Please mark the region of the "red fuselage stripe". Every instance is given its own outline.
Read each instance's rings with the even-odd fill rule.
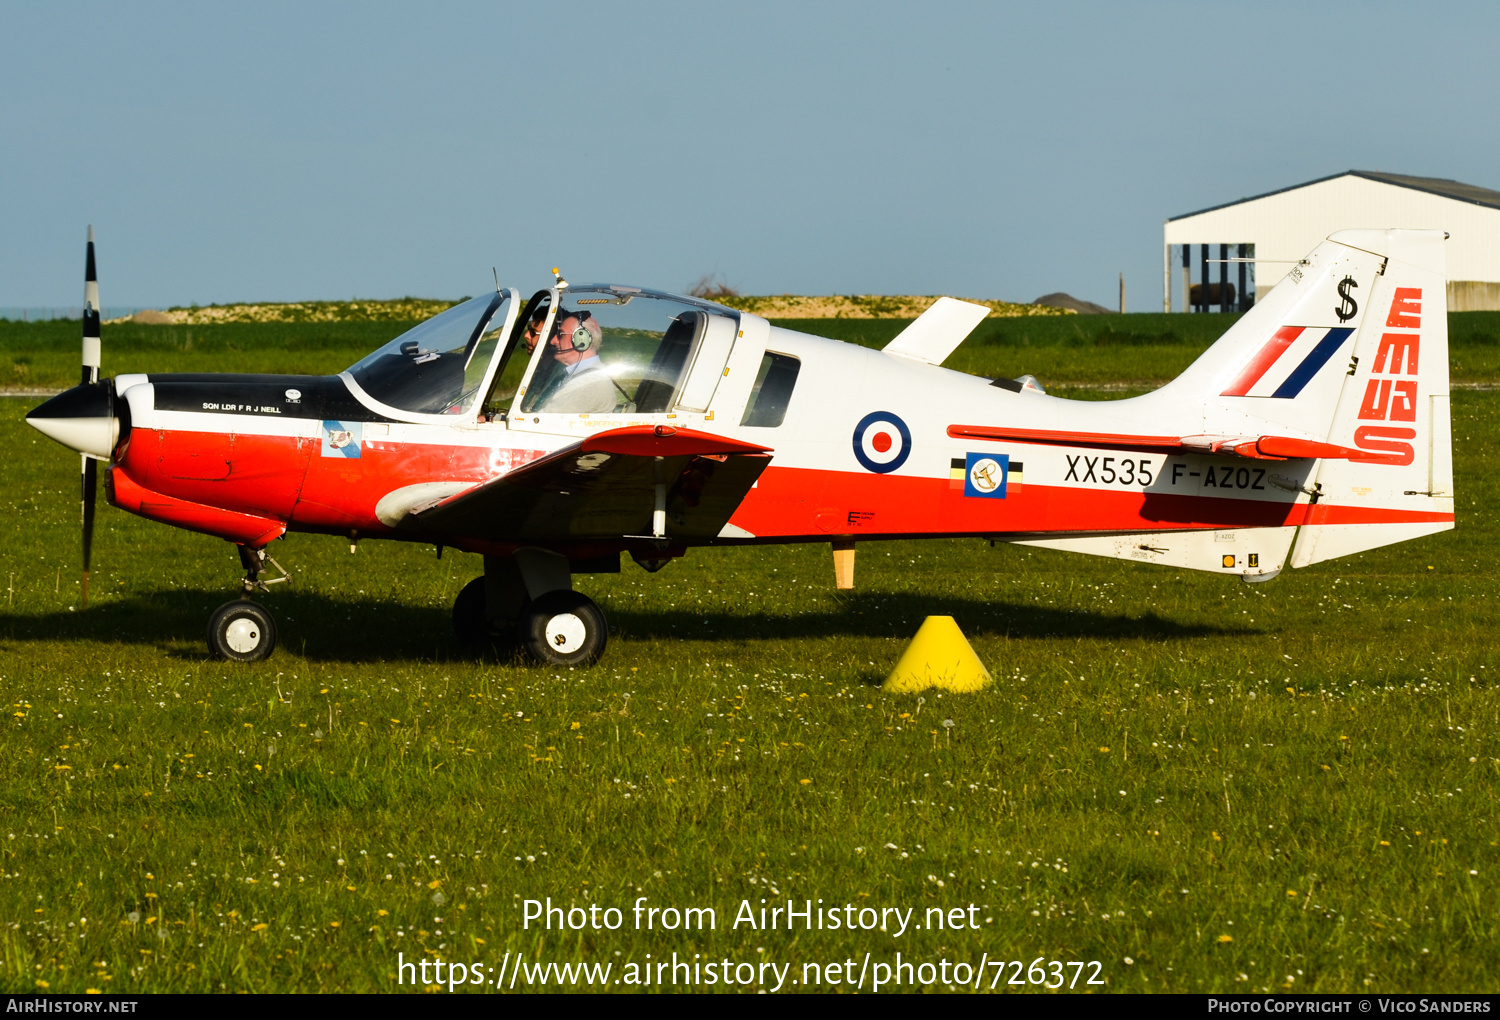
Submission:
[[[885,538],[948,535],[1040,536],[1084,532],[1139,532],[1325,524],[1423,523],[1452,521],[1453,515],[1375,507],[1315,506],[1288,501],[1154,491],[1136,487],[1114,489],[1011,483],[1004,498],[971,498],[949,478],[783,467],[771,464],[734,513],[731,523],[763,541],[856,537]],[[406,485],[446,481],[480,483],[538,458],[544,451],[365,440],[360,458],[323,457],[312,439],[143,430],[134,435],[120,466],[145,490],[236,514],[286,521],[290,530],[343,532],[353,529],[371,536],[392,533],[374,515],[381,497]],[[133,511],[157,518],[146,505]]]

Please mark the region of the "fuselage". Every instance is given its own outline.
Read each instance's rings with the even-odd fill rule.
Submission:
[[[1316,507],[1315,459],[1197,453],[1171,438],[1274,426],[1290,435],[1321,439],[1317,400],[1208,403],[1235,364],[1196,366],[1169,388],[1117,402],[1065,400],[1013,381],[972,376],[913,359],[779,328],[756,316],[704,302],[616,286],[538,292],[522,311],[514,291],[473,300],[421,325],[337,376],[139,375],[114,379],[113,401],[123,425],[108,477],[111,502],[135,513],[258,548],[289,530],[430,542],[501,556],[534,541],[528,534],[429,535],[404,517],[610,430],[642,426],[691,429],[770,449],[768,465],[715,536],[677,540],[677,544],[860,541],[914,537],[975,536],[1043,544],[1075,539],[1075,550],[1274,576],[1297,527],[1306,523],[1451,525],[1451,511]],[[603,408],[579,412],[559,398],[580,368],[615,383]],[[569,557],[632,549],[628,532],[548,545]],[[1268,558],[1213,546],[1253,529],[1279,534]],[[528,352],[518,338],[532,316],[550,341]],[[1202,536],[1172,552],[1148,537],[1172,533]],[[1137,545],[1099,545],[1111,536],[1144,536]],[[635,538],[649,533],[651,508],[643,505]],[[1342,377],[1330,371],[1324,384],[1336,400]],[[1145,431],[1171,440],[1156,448]]]
[[[546,431],[502,421],[411,422],[378,413],[360,402],[342,376],[122,376],[116,383],[129,407],[130,431],[116,452],[111,498],[133,486],[159,496],[239,514],[270,529],[422,539],[381,519],[382,498],[411,486],[445,487],[449,493],[483,483],[601,431],[669,421],[772,447],[772,461],[730,520],[718,542],[773,542],[972,535],[1017,538],[1061,533],[1277,526],[1299,524],[1300,507],[1267,476],[1294,473],[1297,465],[1226,464],[1219,458],[982,442],[949,437],[950,426],[966,423],[1120,432],[1121,406],[1065,401],[1030,390],[1013,392],[982,378],[901,360],[861,347],[766,326],[766,349],[798,359],[800,368],[781,423],[768,427],[738,424],[744,407],[719,405],[700,415],[571,415]],[[977,492],[967,470],[974,459],[995,459],[990,492]],[[125,507],[152,517],[150,495]],[[183,523],[180,509],[168,521]]]

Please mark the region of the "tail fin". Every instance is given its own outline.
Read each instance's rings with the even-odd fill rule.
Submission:
[[[1320,461],[1313,484],[1320,497],[1310,509],[1293,550],[1292,566],[1297,567],[1453,528],[1454,522],[1444,233],[1436,230],[1340,231],[1332,239],[1384,254],[1386,263],[1369,296],[1369,310],[1360,329],[1328,433],[1328,442],[1361,450],[1360,458]]]
[[[1392,229],[1338,231],[1290,270],[1282,282],[1177,379],[1151,397],[1197,404],[1202,409],[1204,433],[1231,435],[1287,435],[1348,449],[1348,459],[1320,459],[1301,483],[1313,498],[1292,550],[1291,565],[1297,567],[1453,528],[1454,518],[1450,427],[1444,241],[1442,231]]]

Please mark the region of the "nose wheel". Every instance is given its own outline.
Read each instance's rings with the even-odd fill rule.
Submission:
[[[246,575],[242,582],[243,597],[220,606],[210,617],[207,633],[207,641],[210,652],[219,658],[232,661],[251,662],[263,660],[271,655],[276,645],[277,631],[274,619],[264,607],[250,600],[251,591],[269,591],[269,585],[290,580],[288,572],[262,549],[253,549],[242,544],[235,546]],[[268,564],[275,567],[282,576],[261,580]]]
[[[254,662],[268,658],[275,648],[277,633],[274,619],[266,609],[257,603],[244,599],[237,599],[218,608],[210,617],[207,636],[209,648],[218,658],[241,662]]]

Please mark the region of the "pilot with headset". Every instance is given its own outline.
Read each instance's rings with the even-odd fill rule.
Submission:
[[[599,324],[588,311],[560,310],[548,343],[556,366],[545,384],[546,390],[537,403],[537,409],[549,412],[613,412],[619,398],[616,385],[598,357],[602,334]]]

